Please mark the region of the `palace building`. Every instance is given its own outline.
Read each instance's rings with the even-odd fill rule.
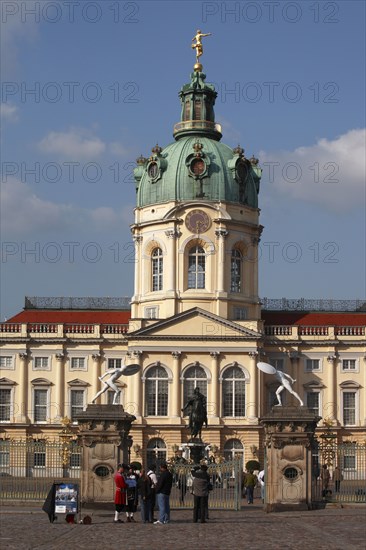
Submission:
[[[221,142],[221,127],[215,120],[214,108],[216,92],[197,63],[188,83],[180,90],[181,120],[174,127],[174,142],[163,148],[156,144],[148,158],[140,157],[134,172],[137,200],[132,231],[136,253],[134,293],[131,299],[85,299],[27,298],[24,310],[0,325],[0,438],[56,438],[62,427],[61,420],[67,415],[72,421],[101,388],[100,376],[107,370],[125,363],[137,363],[142,367],[137,375],[120,377],[120,402],[126,411],[136,416],[131,433],[133,440],[131,459],[148,460],[150,455],[168,458],[191,437],[181,410],[196,386],[207,397],[208,427],[202,431],[202,439],[224,457],[263,458],[263,429],[258,421],[276,403],[275,392],[278,385],[273,376],[257,370],[257,361],[265,361],[288,373],[296,380],[294,388],[309,409],[322,417],[317,429],[332,426],[339,442],[349,441],[364,443],[366,436],[366,381],[365,302],[297,301],[261,301],[258,286],[258,245],[262,231],[258,201],[261,173],[257,158],[247,159],[240,145],[233,149]],[[114,392],[106,392],[98,399],[98,403],[112,403]],[[283,392],[284,404],[296,404],[289,392]]]

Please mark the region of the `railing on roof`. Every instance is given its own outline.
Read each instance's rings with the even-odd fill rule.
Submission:
[[[123,310],[130,309],[130,303],[131,299],[128,297],[37,297],[39,296],[33,297],[25,296],[25,309],[56,309],[79,310]]]
[[[351,300],[316,299],[304,299],[306,298],[292,299],[283,298],[279,299],[261,298],[262,310],[287,311],[312,311],[335,312],[341,312],[350,311],[357,312],[366,311],[366,301],[357,299]]]
[[[94,310],[130,310],[131,297],[27,297],[25,299],[25,309],[47,309]],[[261,298],[262,310],[289,311],[318,311],[339,312],[352,311],[357,312],[366,311],[366,300],[354,299],[355,300],[311,299],[300,298],[298,299],[289,299],[285,298],[277,299],[265,298]]]

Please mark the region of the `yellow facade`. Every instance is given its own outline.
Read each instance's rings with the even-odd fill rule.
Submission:
[[[295,388],[307,405],[315,404],[306,395],[316,393],[320,417],[319,429],[327,422],[331,421],[340,441],[364,442],[366,438],[365,359],[365,327],[361,325],[364,315],[359,313],[360,325],[351,327],[263,325],[261,321],[230,321],[197,307],[163,320],[139,321],[140,329],[125,333],[127,326],[114,326],[113,333],[104,333],[102,325],[74,325],[66,333],[63,325],[25,323],[21,325],[6,323],[1,326],[1,366],[0,389],[5,390],[2,394],[0,431],[2,438],[20,438],[31,436],[37,439],[56,436],[60,432],[62,416],[73,416],[71,395],[73,391],[83,398],[82,407],[86,406],[100,388],[99,376],[117,359],[142,365],[138,375],[122,378],[122,403],[126,411],[136,416],[132,431],[134,445],[131,451],[131,459],[143,459],[150,441],[158,439],[164,441],[167,458],[174,454],[174,449],[190,439],[186,418],[182,417],[181,409],[184,403],[185,372],[194,364],[202,368],[207,380],[208,429],[203,430],[204,441],[217,447],[219,454],[234,452],[230,442],[241,443],[244,460],[262,456],[262,430],[257,419],[269,411],[269,392],[277,387],[272,377],[259,371],[256,366],[259,359],[275,364],[296,379]],[[245,374],[245,414],[238,415],[225,413],[223,393],[225,370],[235,365]],[[147,374],[152,366],[159,364],[167,374],[167,401],[164,415],[147,414]],[[41,420],[36,419],[35,390],[48,397],[45,404],[41,403]],[[107,392],[99,398],[99,403],[107,403]],[[10,408],[4,397],[10,393]],[[286,404],[291,404],[291,395],[286,395]],[[130,322],[136,330],[136,320]]]

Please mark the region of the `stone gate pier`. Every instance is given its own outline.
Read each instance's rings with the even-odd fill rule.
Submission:
[[[307,510],[312,508],[312,450],[314,442],[314,435],[317,423],[321,417],[314,415],[307,407],[287,406],[274,406],[269,414],[260,419],[260,423],[264,426],[265,436],[265,502],[264,507],[267,512],[294,510]]]
[[[125,412],[122,405],[107,405],[89,404],[85,411],[80,412],[77,416],[79,427],[78,439],[82,448],[81,481],[81,503],[90,503],[113,502],[115,488],[113,479],[117,464],[121,462],[128,463],[130,442],[129,434],[132,423],[136,417]]]

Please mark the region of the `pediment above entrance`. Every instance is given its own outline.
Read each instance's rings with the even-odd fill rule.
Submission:
[[[127,335],[128,340],[141,339],[162,339],[205,340],[257,340],[263,337],[261,334],[255,331],[239,325],[238,324],[198,308],[193,308],[187,311],[157,322],[153,325],[138,330]]]

